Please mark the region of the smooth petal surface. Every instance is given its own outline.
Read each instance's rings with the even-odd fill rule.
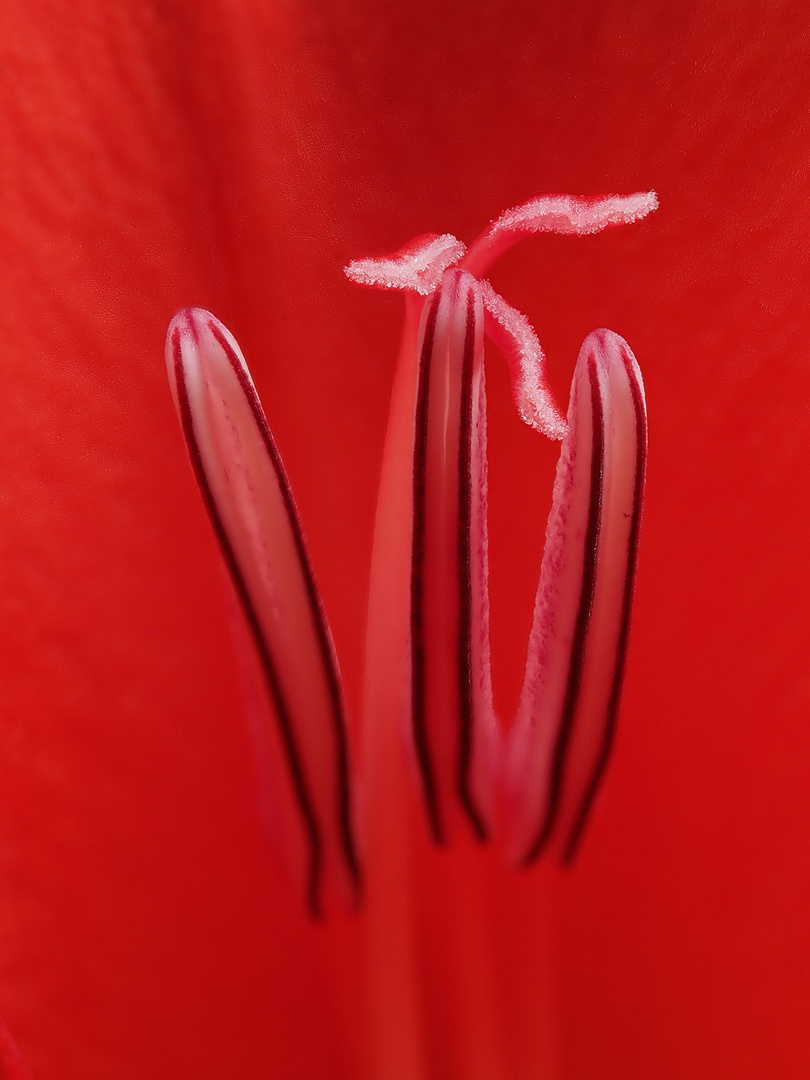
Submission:
[[[350,705],[359,708],[371,538],[403,300],[364,296],[340,272],[358,252],[386,252],[421,230],[472,237],[483,221],[541,191],[659,191],[662,208],[640,225],[583,238],[549,236],[507,252],[490,280],[537,327],[555,394],[564,403],[579,345],[593,326],[613,326],[643,359],[652,446],[621,732],[594,822],[570,875],[531,869],[517,890],[513,872],[415,847],[406,892],[419,932],[407,940],[378,909],[381,986],[393,954],[426,974],[417,1030],[438,1076],[469,1079],[470,1039],[496,1017],[509,1074],[534,1080],[552,1060],[566,1080],[805,1080],[810,1069],[810,861],[810,731],[807,440],[807,261],[810,17],[801,3],[716,0],[693,6],[613,3],[331,3],[188,0],[117,5],[97,0],[8,0],[0,12],[2,428],[2,723],[0,727],[0,1011],[39,1080],[203,1080],[372,1076],[368,1046],[412,1045],[401,1012],[372,1037],[356,919],[313,927],[266,858],[215,541],[188,471],[159,358],[169,318],[189,303],[215,310],[243,345],[291,480],[337,645]],[[508,716],[518,700],[556,454],[518,419],[499,357],[487,370],[492,644],[496,702]],[[394,903],[397,866],[383,863]],[[463,1005],[479,994],[475,1025]],[[465,903],[452,890],[460,869]]]
[[[0,1076],[5,1080],[32,1080],[31,1074],[16,1045],[5,1027],[0,1023]]]

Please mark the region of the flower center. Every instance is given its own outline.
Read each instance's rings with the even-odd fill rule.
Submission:
[[[403,347],[394,390],[378,506],[369,617],[364,767],[379,770],[378,733],[397,726],[410,746],[431,836],[442,844],[464,829],[480,840],[502,835],[513,862],[527,866],[553,841],[562,859],[571,859],[580,837],[612,745],[627,645],[645,469],[646,417],[640,371],[627,345],[611,331],[597,330],[585,340],[575,370],[566,420],[547,385],[544,354],[529,322],[481,278],[496,257],[524,235],[552,231],[582,235],[643,217],[658,205],[653,193],[620,197],[545,196],[501,215],[468,249],[451,234],[421,236],[389,257],[352,262],[345,274],[359,284],[409,293]],[[357,755],[351,750],[337,660],[289,483],[243,357],[230,333],[209,313],[195,309],[177,314],[168,332],[167,359],[172,390],[195,473],[242,609],[264,693],[250,695],[267,797],[274,805],[273,828],[303,886],[311,914],[318,916],[327,890],[356,898],[362,882],[357,832],[381,836],[368,822],[387,800],[378,776],[359,814]],[[513,725],[501,725],[493,708],[490,663],[486,414],[484,334],[494,340],[507,361],[517,412],[533,429],[562,442],[519,704]],[[368,858],[380,853],[376,841],[368,845]]]

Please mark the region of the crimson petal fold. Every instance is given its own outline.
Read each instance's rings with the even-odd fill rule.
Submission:
[[[32,1080],[32,1075],[16,1044],[4,1024],[0,1020],[0,1080]]]

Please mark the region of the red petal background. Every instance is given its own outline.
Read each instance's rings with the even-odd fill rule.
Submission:
[[[645,371],[650,409],[649,493],[622,728],[612,768],[578,867],[557,885],[560,1025],[565,1080],[804,1079],[810,1069],[810,704],[807,456],[810,442],[807,272],[810,16],[804,4],[721,0],[704,4],[490,0],[486,3],[141,0],[124,6],[97,0],[8,0],[0,13],[1,628],[0,801],[0,1008],[40,1080],[363,1077],[365,1033],[354,923],[313,934],[268,862],[259,831],[216,550],[183,451],[161,361],[167,320],[186,303],[207,305],[233,329],[249,358],[297,493],[354,705],[357,701],[374,496],[399,324],[399,302],[353,289],[339,271],[349,257],[393,250],[419,231],[451,231],[468,240],[498,211],[541,192],[659,191],[662,209],[644,224],[592,238],[528,241],[501,262],[493,283],[536,324],[563,399],[581,338],[604,323],[628,338]],[[493,576],[498,694],[507,707],[516,692],[554,455],[513,418],[504,377],[493,363]]]

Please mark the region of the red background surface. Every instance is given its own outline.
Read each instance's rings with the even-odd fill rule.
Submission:
[[[619,744],[578,868],[554,884],[560,1035],[565,1080],[804,1080],[810,1070],[810,706],[807,452],[810,445],[807,234],[810,217],[810,15],[803,3],[716,0],[702,5],[616,2],[335,2],[7,0],[0,12],[0,634],[0,1009],[40,1080],[363,1077],[365,1054],[356,924],[343,922],[313,935],[262,847],[217,554],[181,445],[161,358],[165,325],[179,306],[206,305],[234,331],[249,359],[296,491],[354,707],[357,703],[374,498],[400,318],[400,302],[352,288],[339,271],[348,258],[391,250],[421,231],[451,231],[468,241],[499,211],[541,192],[659,191],[662,207],[648,222],[590,239],[549,238],[521,244],[492,273],[495,287],[535,323],[563,402],[581,339],[602,324],[628,338],[644,369],[650,412],[649,484],[634,627]],[[555,454],[515,420],[503,372],[491,364],[494,649],[498,698],[507,713],[516,694]]]

